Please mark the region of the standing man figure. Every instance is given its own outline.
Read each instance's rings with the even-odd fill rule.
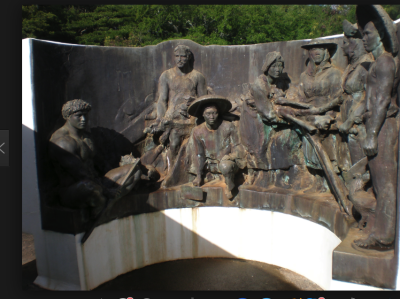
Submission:
[[[168,157],[169,161],[169,165],[173,165],[175,159],[184,138],[189,137],[191,130],[194,126],[195,122],[195,118],[188,115],[187,110],[192,101],[196,98],[207,94],[207,88],[205,76],[193,68],[194,58],[193,54],[189,47],[182,45],[178,45],[174,50],[176,66],[162,73],[159,80],[158,90],[157,117],[155,124],[152,125],[154,132],[165,131],[161,138],[161,142],[164,143],[169,135],[169,152]]]
[[[371,52],[375,59],[369,69],[366,86],[366,112],[363,117],[366,129],[366,137],[362,145],[363,150],[368,159],[368,165],[370,172],[372,184],[376,200],[375,219],[368,237],[354,241],[358,247],[385,250],[393,248],[395,236],[396,220],[396,201],[397,179],[398,149],[398,139],[399,121],[397,101],[398,96],[397,91],[400,75],[399,68],[400,62],[397,56],[399,47],[395,28],[391,19],[380,5],[358,5],[356,11],[358,24],[363,36],[363,43],[367,52]]]

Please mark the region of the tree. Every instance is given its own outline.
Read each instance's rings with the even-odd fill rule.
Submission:
[[[32,37],[57,41],[90,45],[134,47],[152,45],[171,39],[190,39],[202,45],[238,45],[314,38],[343,33],[342,23],[345,18],[352,23],[356,22],[355,11],[356,5],[22,5],[22,37]],[[400,18],[400,5],[383,5],[385,9],[393,19]]]

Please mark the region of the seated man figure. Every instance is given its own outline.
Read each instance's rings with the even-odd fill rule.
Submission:
[[[205,122],[195,127],[192,132],[191,137],[191,142],[193,147],[192,166],[193,172],[197,175],[193,182],[193,186],[200,186],[204,170],[212,174],[223,174],[227,188],[224,192],[229,199],[233,197],[231,192],[234,187],[234,176],[238,169],[238,164],[245,154],[242,146],[239,142],[239,138],[234,124],[218,117],[219,115],[229,111],[232,106],[229,100],[223,97],[214,95],[205,95],[195,100],[188,109],[189,114],[196,117],[204,117]]]
[[[80,209],[90,208],[91,218],[95,218],[103,209],[107,203],[107,200],[114,200],[123,196],[131,191],[141,176],[141,172],[137,165],[138,159],[127,159],[127,157],[123,157],[121,167],[113,169],[106,173],[104,177],[100,176],[94,164],[93,159],[95,155],[95,149],[89,133],[84,130],[87,123],[87,114],[91,109],[91,105],[82,100],[73,100],[64,104],[62,108],[62,113],[63,117],[66,121],[62,127],[53,133],[50,139],[49,155],[58,177],[59,181],[58,192],[60,196],[60,204],[66,207]],[[127,164],[127,160],[131,161]]]

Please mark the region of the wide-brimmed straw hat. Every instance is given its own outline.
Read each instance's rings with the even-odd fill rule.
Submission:
[[[230,101],[226,98],[222,96],[215,95],[209,94],[210,95],[205,95],[198,98],[190,105],[188,109],[188,113],[193,116],[198,117],[202,116],[204,107],[211,104],[215,104],[217,106],[219,114],[223,114],[229,111],[232,107],[232,105]]]
[[[366,24],[371,21],[376,20],[380,21],[385,29],[385,35],[382,41],[385,47],[386,51],[396,54],[399,49],[399,44],[396,32],[397,31],[393,21],[381,5],[357,5],[356,10],[357,23],[360,30],[361,34]]]
[[[273,52],[269,52],[266,56],[266,60],[263,66],[262,67],[262,71],[264,74],[275,61],[280,61],[284,63],[283,57],[282,56],[280,52],[274,51]]]
[[[307,50],[309,50],[312,48],[321,47],[328,48],[331,57],[333,57],[336,52],[338,46],[337,43],[332,42],[328,42],[324,39],[312,39],[309,43],[302,46],[301,47]]]

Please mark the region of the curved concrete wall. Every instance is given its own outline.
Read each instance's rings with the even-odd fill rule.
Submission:
[[[246,259],[268,263],[289,269],[315,282],[324,289],[330,289],[332,278],[332,252],[341,241],[334,233],[322,226],[294,216],[272,211],[219,207],[172,209],[154,213],[125,217],[97,227],[83,246],[79,243],[82,234],[75,236],[50,232],[53,242],[47,244],[46,264],[55,269],[62,263],[63,273],[44,267],[50,271],[40,275],[35,282],[44,288],[53,289],[75,289],[89,290],[124,273],[153,264],[172,260],[211,257],[220,257]],[[72,252],[76,247],[76,258],[70,253],[61,258],[59,248],[69,248]],[[79,280],[69,273],[79,272]]]

